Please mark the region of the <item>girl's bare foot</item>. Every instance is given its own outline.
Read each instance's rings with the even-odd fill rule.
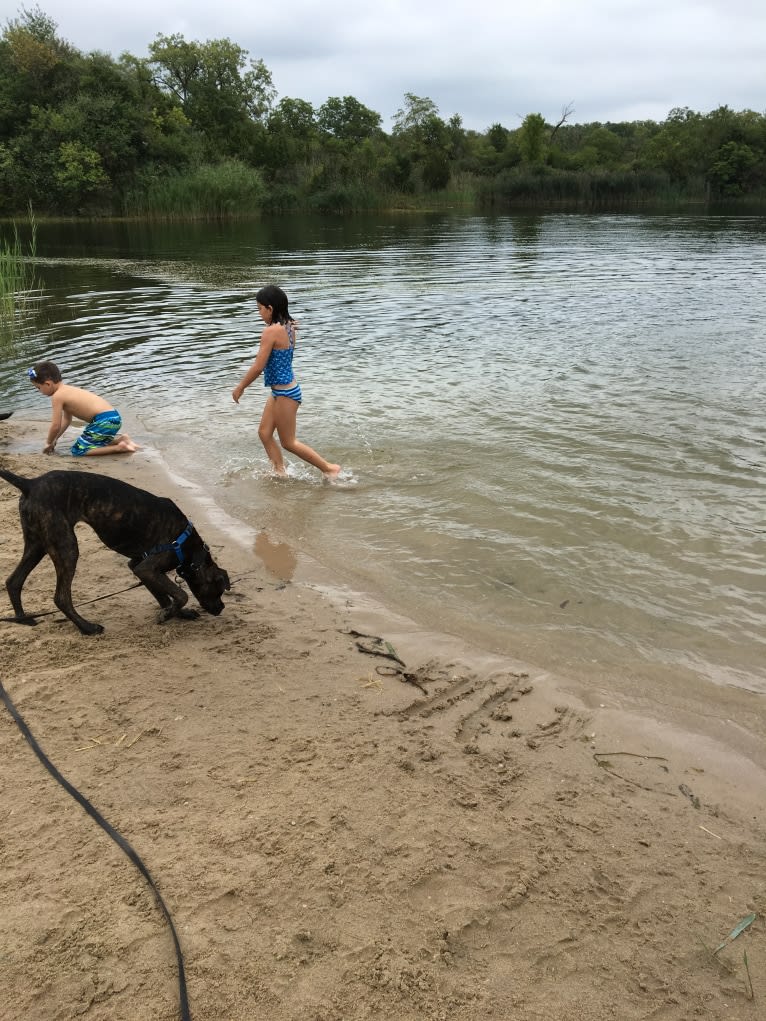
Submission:
[[[331,481],[336,479],[340,473],[342,469],[339,464],[330,464],[328,470],[323,472],[324,477]]]

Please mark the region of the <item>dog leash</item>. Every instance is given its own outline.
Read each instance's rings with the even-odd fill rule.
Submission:
[[[133,863],[149,884],[169,925],[174,945],[178,971],[179,993],[181,1021],[191,1021],[191,1017],[187,992],[183,957],[175,927],[169,911],[152,877],[144,863],[129,843],[101,814],[84,795],[65,778],[47,757],[34,737],[25,721],[16,708],[0,680],[0,698],[26,740],[43,766],[51,775],[120,848]]]
[[[26,613],[21,617],[12,616],[0,617],[0,622],[17,623],[23,623],[30,620],[35,620],[36,618],[61,612],[59,609],[50,610],[30,613]],[[142,586],[144,582],[138,582],[128,587],[85,600],[77,603],[78,607],[82,606],[123,593]]]

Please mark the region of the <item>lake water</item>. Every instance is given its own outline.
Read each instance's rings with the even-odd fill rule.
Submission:
[[[430,629],[460,635],[488,649],[581,678],[594,674],[666,679],[682,676],[766,692],[766,522],[766,221],[760,217],[602,215],[483,216],[439,213],[326,219],[298,217],[236,225],[43,224],[37,237],[44,294],[35,343],[1,365],[2,403],[45,422],[49,405],[28,385],[23,371],[31,361],[48,356],[62,365],[67,381],[103,392],[122,410],[140,442],[156,447],[177,474],[201,485],[225,509],[256,527],[263,550],[281,544],[306,553],[353,589],[369,593]],[[260,328],[253,292],[266,281],[282,284],[301,327],[295,367],[304,392],[297,435],[346,469],[340,485],[326,485],[316,471],[293,460],[287,481],[272,478],[256,432],[265,392],[258,380],[236,408],[229,393],[255,354]]]

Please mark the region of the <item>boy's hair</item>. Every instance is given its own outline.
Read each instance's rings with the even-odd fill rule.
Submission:
[[[28,370],[28,375],[33,382],[42,383],[49,381],[56,383],[61,382],[62,376],[60,369],[53,361],[40,361]]]
[[[288,310],[288,300],[284,291],[276,285],[267,285],[259,290],[256,294],[256,301],[263,306],[270,306],[272,309],[272,322],[284,324],[293,321]]]

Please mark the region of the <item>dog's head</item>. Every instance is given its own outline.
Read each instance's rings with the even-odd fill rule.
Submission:
[[[193,555],[177,568],[177,572],[187,583],[191,591],[204,610],[213,615],[219,615],[225,607],[222,597],[223,593],[232,589],[228,573],[217,565],[210,554],[207,544],[202,543]]]

